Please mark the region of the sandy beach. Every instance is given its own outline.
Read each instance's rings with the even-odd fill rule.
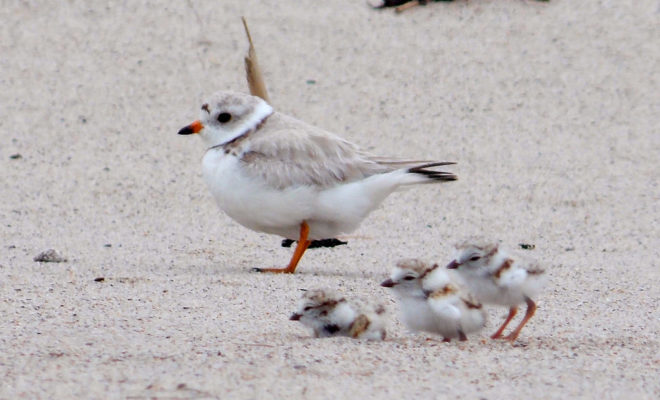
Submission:
[[[392,10],[372,10],[362,0],[274,2],[228,0],[220,2],[61,2],[7,1],[0,10],[0,391],[0,398],[335,399],[453,398],[458,399],[544,398],[660,399],[660,119],[660,3],[656,1],[476,0],[434,3],[396,15]],[[248,92],[243,65],[247,44],[240,16],[248,20],[274,109],[340,135],[374,154],[458,162],[452,169],[459,181],[396,192],[337,248],[308,250],[294,275],[280,276],[249,272],[252,267],[284,267],[293,250],[279,246],[282,238],[250,231],[219,211],[201,177],[202,142],[175,133],[196,118],[203,100],[218,89]],[[465,343],[444,343],[430,335],[410,334],[399,321],[393,293],[379,286],[399,258],[416,257],[439,263],[450,262],[455,242],[478,233],[513,249],[525,242],[536,246],[524,253],[542,262],[551,280],[538,299],[538,311],[514,345],[488,338],[507,314],[505,309],[490,306],[488,327]],[[380,302],[388,308],[388,340],[374,343],[346,338],[314,339],[300,324],[288,320],[303,290],[326,287],[365,302]],[[68,259],[59,263],[34,262],[34,257],[52,247]]]

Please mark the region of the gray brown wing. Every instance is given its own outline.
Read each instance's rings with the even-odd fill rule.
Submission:
[[[278,189],[303,185],[312,185],[322,187],[330,187],[339,183],[360,180],[372,175],[389,171],[397,168],[373,160],[357,150],[355,146],[345,140],[312,127],[308,129],[291,129],[269,130],[267,134],[255,135],[242,155],[241,160],[247,173],[260,178],[269,186]]]

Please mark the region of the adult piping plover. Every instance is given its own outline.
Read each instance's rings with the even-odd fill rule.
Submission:
[[[201,108],[201,118],[178,131],[183,135],[199,133],[207,149],[203,159],[203,176],[218,205],[224,212],[243,226],[256,231],[279,235],[298,242],[287,268],[264,268],[257,271],[294,273],[298,262],[312,240],[327,239],[354,231],[363,219],[391,193],[401,186],[422,183],[440,182],[456,180],[456,175],[432,168],[453,164],[449,162],[432,162],[401,160],[373,156],[359,150],[355,145],[332,134],[275,111],[261,98],[234,92],[217,92]]]
[[[400,314],[403,322],[410,330],[427,332],[442,335],[444,340],[448,342],[453,338],[461,340],[467,340],[466,334],[482,329],[486,321],[486,315],[481,305],[444,269],[440,268],[435,264],[431,266],[417,259],[409,259],[398,262],[389,279],[382,282],[381,286],[393,289],[400,302]]]
[[[348,302],[345,298],[332,291],[316,289],[305,292],[299,302],[298,311],[291,315],[290,320],[299,321],[307,327],[312,329],[315,337],[345,336],[359,339],[382,340],[386,337],[385,326],[381,316],[384,312],[384,308],[378,307],[369,311],[364,310],[356,311],[356,307]]]
[[[544,270],[537,263],[530,260],[524,260],[519,256],[515,259],[510,256],[496,244],[480,240],[470,240],[458,245],[456,258],[446,266],[450,269],[456,269],[468,287],[479,301],[488,304],[495,304],[509,307],[509,313],[503,324],[491,337],[494,339],[501,338],[504,330],[509,323],[516,315],[518,306],[524,302],[527,306],[526,314],[520,323],[505,339],[514,342],[523,327],[536,312],[536,304],[532,299],[538,294],[545,284],[546,279]]]

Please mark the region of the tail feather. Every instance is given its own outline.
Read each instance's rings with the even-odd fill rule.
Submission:
[[[457,163],[453,162],[432,162],[434,163],[429,163],[410,168],[406,171],[409,173],[422,175],[433,181],[454,181],[458,179],[457,176],[449,172],[430,169],[436,167],[440,166],[453,165]]]

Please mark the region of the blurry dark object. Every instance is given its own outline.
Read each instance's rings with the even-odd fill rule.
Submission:
[[[429,2],[451,2],[454,0],[368,0],[368,4],[372,7],[377,9],[391,7],[396,7],[395,11],[399,13],[411,8],[415,7],[419,5],[425,5]],[[550,0],[535,0],[538,1],[548,2]]]
[[[310,245],[309,245],[308,249],[329,247],[329,248],[347,244],[347,242],[334,238],[330,239],[326,239],[316,240],[311,241]],[[296,241],[289,239],[283,239],[281,245],[281,246],[286,248],[290,247]]]
[[[396,12],[401,12],[413,7],[420,5],[425,5],[430,1],[428,0],[369,0],[368,4],[374,8],[379,8],[396,7]],[[450,2],[454,0],[429,0],[435,2]]]

